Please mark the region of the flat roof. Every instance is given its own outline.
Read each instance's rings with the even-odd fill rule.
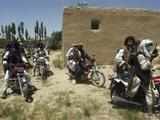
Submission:
[[[160,13],[160,10],[155,10],[140,8],[119,8],[109,7],[105,7],[91,6],[65,6],[64,9],[73,9],[88,10],[102,10],[117,11],[131,11],[135,12],[139,11],[144,12],[156,13]]]

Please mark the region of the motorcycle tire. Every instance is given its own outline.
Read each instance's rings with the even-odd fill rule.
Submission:
[[[98,87],[104,87],[105,81],[106,81],[105,78],[104,74],[98,71],[96,71],[92,73],[91,76],[91,80],[92,84]]]
[[[24,84],[23,87],[23,93],[25,98],[29,97],[30,95],[29,85],[28,84]]]
[[[29,103],[33,102],[33,97],[29,96],[31,97],[25,98],[25,101]]]
[[[42,79],[43,80],[47,80],[47,70],[44,68],[43,67],[41,75]]]

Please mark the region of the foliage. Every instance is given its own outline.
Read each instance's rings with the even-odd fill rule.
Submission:
[[[37,40],[41,41],[42,40],[46,40],[47,34],[47,29],[42,21],[40,24],[38,20],[37,19],[36,24],[34,28],[35,34],[35,38],[36,42]]]
[[[14,22],[12,22],[11,25],[11,30],[12,34],[16,35],[16,26]]]
[[[29,38],[29,34],[27,29],[25,29],[25,39],[28,40]]]
[[[3,38],[5,34],[5,30],[3,25],[1,25],[1,31]]]
[[[53,39],[51,38],[55,38],[56,40],[52,42],[54,44],[52,48],[53,48],[57,49],[61,47],[61,46],[60,42],[56,41],[59,40],[61,41],[61,38],[58,36],[62,36],[57,32],[55,36],[51,35],[54,37],[47,37],[47,27],[45,26],[43,21],[40,22],[37,20],[34,27],[35,38],[31,38],[31,37],[28,30],[25,26],[24,22],[22,21],[17,25],[13,22],[9,24],[3,25],[0,26],[1,27],[0,30],[0,34],[2,38],[2,39],[6,40],[6,43],[8,43],[8,41],[15,40],[21,41],[23,44],[27,42],[28,44],[28,41],[32,41],[33,42],[32,45],[33,46],[41,41],[41,42],[46,43],[46,46],[47,48],[50,43],[49,42],[50,39],[52,41]]]
[[[62,31],[57,31],[52,33],[50,38],[49,39],[49,46],[48,47],[55,50],[57,49],[61,49],[62,45]]]
[[[39,22],[37,20],[36,23],[34,30],[35,32],[35,41],[38,40],[39,27]]]
[[[61,55],[57,55],[55,59],[54,58],[53,63],[56,68],[63,69],[64,67],[64,61],[62,55],[60,54]]]
[[[19,26],[18,27],[18,31],[19,39],[22,41],[24,41],[24,22],[20,22]]]

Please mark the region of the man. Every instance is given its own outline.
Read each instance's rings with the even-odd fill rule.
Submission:
[[[3,71],[5,75],[5,73],[7,69],[7,64],[5,64],[5,60],[4,62],[3,58],[6,52],[10,50],[11,42],[7,43],[7,44],[4,49],[2,56]]]
[[[81,69],[79,63],[80,63],[81,55],[80,51],[78,49],[79,44],[72,44],[72,47],[68,50],[66,54],[67,62],[67,67],[69,71],[70,75],[70,79],[72,79],[76,77],[78,77],[81,72]]]
[[[150,111],[152,111],[152,104],[153,106],[152,100],[153,96],[152,98],[151,83],[150,85],[151,75],[152,61],[158,54],[158,53],[155,46],[154,47],[153,41],[149,39],[145,39],[140,42],[139,43],[137,47],[135,47],[137,50],[136,54],[131,54],[135,52],[130,52],[133,50],[129,50],[127,47],[128,52],[126,53],[127,59],[125,59],[124,51],[122,48],[121,53],[119,50],[119,52],[116,59],[119,66],[126,65],[130,67],[131,68],[129,72],[128,76],[130,76],[128,80],[129,80],[128,83],[129,81],[128,91],[127,95],[130,97],[134,97],[134,96],[138,90],[138,89],[141,84],[144,88],[145,94],[145,106],[146,106],[145,110]],[[122,73],[120,74],[123,74],[119,76],[123,76],[124,75],[124,71],[122,68],[120,73],[118,70],[118,74]],[[133,46],[132,47],[133,49]],[[133,56],[130,56],[131,55]]]
[[[7,48],[3,56],[3,66],[5,66],[5,78],[4,76],[5,84],[5,89],[4,87],[2,98],[6,98],[7,97],[8,81],[10,77],[11,73],[12,74],[11,70],[12,72],[12,68],[11,65],[19,64],[24,63],[24,64],[28,64],[28,62],[20,48],[20,47],[19,43],[15,40],[13,40],[13,41],[9,43]],[[28,74],[25,70],[24,72],[27,79],[28,77],[28,79],[30,82]]]
[[[154,45],[153,41],[149,39],[146,39],[142,40],[138,48],[137,60],[137,64],[135,64],[135,69],[136,75],[140,78],[142,86],[143,85],[145,89],[145,94],[146,104],[145,104],[147,108],[145,109],[149,112],[153,111],[152,110],[153,104],[153,100],[151,84],[152,73],[151,70],[153,66],[152,65],[152,61],[158,54],[158,52],[155,46]]]
[[[45,59],[45,64],[47,65],[48,71],[50,71],[49,64],[49,60],[48,62],[49,58],[48,51],[46,50],[44,44],[43,43],[39,43],[38,45],[38,49],[36,50],[34,55],[33,56],[33,66],[34,64],[33,73],[35,77],[35,73],[37,68],[37,62],[39,58],[41,58]]]
[[[125,48],[122,48],[118,50],[116,55],[115,58],[114,76],[119,77],[125,79],[124,77],[127,75],[125,75],[126,71],[130,73],[129,74],[131,73],[129,72],[133,70],[130,70],[134,68],[135,60],[137,52],[137,48],[139,43],[133,36],[129,36],[125,38],[124,44]]]
[[[81,57],[80,62],[80,66],[83,71],[85,71],[86,67],[86,65],[89,61],[90,63],[92,59],[84,49],[83,45],[84,44],[80,43],[77,48],[78,48],[79,52],[80,50]]]

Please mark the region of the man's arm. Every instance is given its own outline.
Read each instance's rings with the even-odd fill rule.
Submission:
[[[120,49],[116,55],[114,59],[115,59],[115,63],[119,66],[123,65],[123,64],[127,62],[124,60],[125,49],[124,51],[124,49]]]
[[[47,58],[49,55],[47,49],[45,49],[45,54]]]
[[[68,59],[70,55],[72,50],[74,49],[72,48],[71,48],[67,51],[66,55],[67,59]]]
[[[6,51],[3,57],[3,64],[7,64],[7,62],[8,56],[10,52],[8,51]]]
[[[152,68],[152,64],[149,59],[148,60],[145,56],[144,58],[144,55],[138,55],[138,61],[140,64],[141,69],[144,70],[150,70]]]
[[[25,56],[24,55],[20,56],[22,57],[22,61],[26,64],[28,64],[29,63]]]

